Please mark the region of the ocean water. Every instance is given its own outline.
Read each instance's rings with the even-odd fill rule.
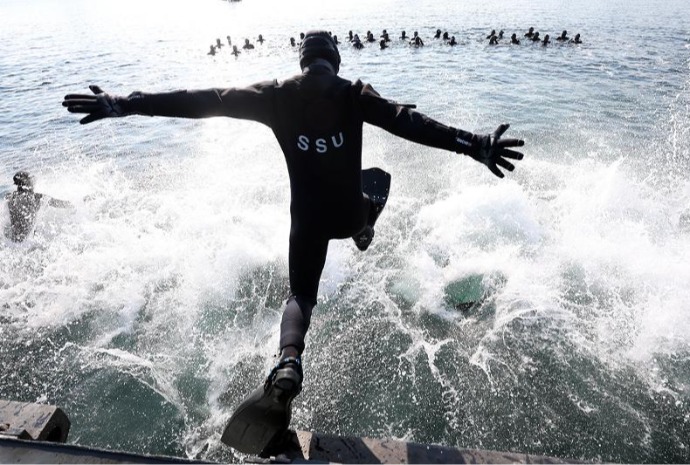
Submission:
[[[365,126],[364,166],[379,166],[393,174],[393,188],[371,249],[361,254],[350,241],[332,241],[304,357],[306,386],[295,402],[293,427],[322,433],[394,438],[466,448],[493,449],[608,462],[690,462],[690,13],[685,0],[530,1],[382,0],[338,2],[258,0],[94,1],[0,0],[0,193],[12,191],[12,173],[25,168],[37,176],[37,190],[74,203],[73,210],[43,209],[33,238],[22,245],[0,240],[0,398],[60,405],[72,420],[70,443],[140,452],[236,462],[244,458],[218,441],[224,424],[239,401],[262,380],[275,359],[281,307],[288,291],[289,184],[282,155],[269,129],[255,123],[221,118],[191,121],[137,116],[83,126],[60,106],[63,96],[97,84],[110,93],[237,86],[298,73],[297,53],[288,43],[302,31],[319,27],[337,34],[389,31],[394,43],[389,49],[341,47],[343,77],[368,81],[385,97],[409,103],[440,121],[475,132],[489,132],[504,121],[512,124],[507,136],[525,138],[525,159],[502,181],[469,158],[420,146]],[[554,39],[564,29],[581,34],[583,45],[487,45],[485,37],[492,28],[522,36],[529,26]],[[239,44],[260,34],[267,42],[234,58],[224,46],[214,58],[205,54],[217,38]],[[396,40],[402,30],[419,32],[427,46],[415,50]],[[455,35],[460,44],[452,49],[431,38],[437,28]],[[1,205],[0,226],[7,223],[6,206]]]

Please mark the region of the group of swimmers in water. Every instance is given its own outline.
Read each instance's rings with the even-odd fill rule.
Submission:
[[[378,43],[380,49],[388,48],[391,39],[387,30],[383,29],[381,36],[377,39],[371,31],[367,31],[364,40],[350,30],[347,34],[347,42],[356,49],[361,49],[365,47],[365,43]],[[530,27],[523,37],[524,41],[528,43],[541,43],[542,47],[552,43],[549,33],[542,38],[539,32]],[[425,45],[423,40],[417,30],[409,37],[404,29],[398,39],[414,47],[421,47]],[[437,28],[433,40],[441,40],[449,46],[454,46],[459,44],[454,36]],[[563,30],[561,34],[554,40],[560,43],[582,44],[582,40],[579,33],[572,38],[568,37],[567,30]],[[498,45],[504,38],[504,30],[498,31],[492,30],[486,37],[489,45]],[[216,44],[211,45],[208,55],[215,55],[224,45],[220,39],[216,39]],[[232,53],[236,58],[241,52],[237,46],[232,44],[231,37],[227,36],[227,45],[232,47]],[[300,33],[299,43],[294,37],[290,37],[289,42],[291,47],[298,47],[304,37],[305,33]],[[520,45],[521,41],[515,32],[510,37],[509,44]],[[250,50],[255,48],[249,39],[244,38],[243,50]],[[336,44],[340,44],[337,36],[329,32]],[[257,40],[262,45],[265,40],[260,33]]]
[[[524,40],[533,43],[541,43],[543,47],[551,43],[550,35],[546,33],[542,40],[539,32],[534,30],[534,27],[530,27],[524,35]],[[567,30],[563,30],[560,36],[558,36],[555,40],[560,43],[582,44],[581,38],[579,33],[572,38],[568,37]],[[489,45],[497,45],[504,36],[504,31],[501,29],[497,35],[495,30],[492,30],[486,38],[489,42]],[[513,33],[510,38],[510,43],[518,46],[521,42],[516,33]],[[437,34],[440,32],[438,29]]]
[[[210,51],[206,54],[213,56],[224,46],[220,38],[217,38],[215,44],[210,45]],[[237,46],[232,44],[231,36],[226,36],[227,41],[227,45],[233,47],[231,52],[236,58],[241,52]],[[242,47],[243,50],[250,50],[256,47],[251,43],[249,39],[245,38]],[[265,40],[261,34],[259,34],[257,40],[258,43],[262,44]]]

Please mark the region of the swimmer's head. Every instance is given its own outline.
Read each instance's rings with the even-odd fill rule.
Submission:
[[[31,174],[26,171],[20,171],[15,174],[13,178],[14,184],[18,186],[19,189],[24,190],[32,190],[34,186],[34,178]]]
[[[300,65],[301,69],[306,68],[310,63],[319,58],[328,61],[333,67],[336,74],[338,74],[341,58],[336,44],[332,37],[325,31],[318,30],[307,32],[303,40],[300,45],[299,55],[300,59]]]

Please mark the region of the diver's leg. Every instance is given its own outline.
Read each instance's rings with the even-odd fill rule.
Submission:
[[[282,372],[283,368],[292,370],[292,374],[286,380],[297,384],[294,388],[296,395],[301,387],[302,373],[300,356],[305,347],[305,337],[309,327],[313,308],[316,304],[319,280],[326,260],[328,245],[328,240],[307,235],[299,234],[292,231],[290,237],[289,260],[289,269],[291,296],[287,301],[282,316],[280,338],[280,353],[279,362],[274,371]]]

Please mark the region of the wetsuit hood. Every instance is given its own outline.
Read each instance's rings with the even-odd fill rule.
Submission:
[[[19,188],[23,190],[29,190],[33,189],[34,185],[34,179],[32,175],[26,171],[19,171],[14,175],[13,180],[15,185]]]
[[[341,60],[337,46],[330,34],[326,31],[317,30],[307,32],[300,45],[299,53],[301,70],[305,68],[316,58],[322,58],[329,62],[333,67],[336,73],[338,73]]]

